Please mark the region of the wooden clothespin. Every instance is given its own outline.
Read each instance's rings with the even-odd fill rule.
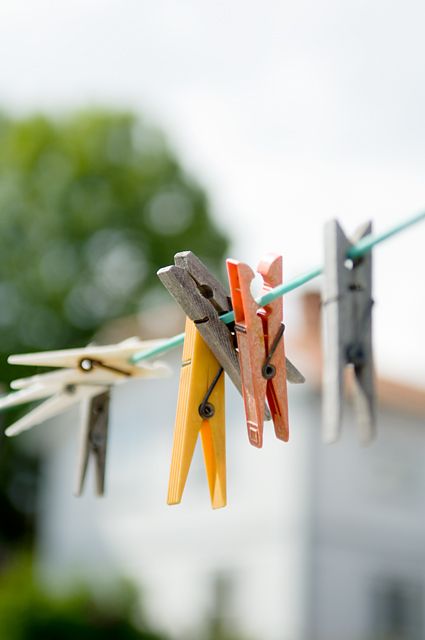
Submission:
[[[163,341],[155,340],[143,341],[134,336],[116,344],[97,346],[91,345],[81,348],[25,354],[11,355],[7,360],[11,364],[34,366],[62,367],[73,368],[76,372],[84,374],[88,383],[92,377],[95,381],[116,382],[120,379],[124,380],[129,377],[160,377],[168,374],[169,368],[161,362],[137,364],[131,364],[130,360],[133,355],[141,351],[147,350],[156,346]]]
[[[82,384],[81,379],[82,374],[77,374],[71,368],[42,374],[12,382],[12,388],[19,390],[15,393],[10,394],[0,400],[0,406],[4,408],[36,400],[44,399],[43,402],[12,425],[6,431],[6,435],[13,436],[23,432],[42,422],[63,412],[75,404],[80,404],[81,442],[76,484],[76,495],[81,495],[87,469],[89,455],[93,454],[96,465],[96,489],[98,495],[103,495],[104,489],[109,403],[109,393],[108,386],[99,384]]]
[[[175,253],[175,265],[168,266],[160,269],[157,274],[163,284],[181,307],[188,318],[193,321],[207,345],[239,391],[242,391],[239,362],[235,347],[235,338],[228,326],[220,320],[220,315],[231,310],[231,302],[228,294],[223,286],[209,271],[196,255],[189,251]]]
[[[286,364],[283,335],[284,329],[282,307],[282,300],[278,299],[270,303],[265,307],[260,307],[252,296],[250,287],[255,275],[248,265],[235,260],[227,260],[230,288],[235,316],[235,325],[243,386],[243,393],[249,440],[252,445],[262,448],[263,440],[263,428],[266,396],[274,426],[276,437],[287,442],[289,436],[287,391],[286,386]],[[282,257],[275,254],[268,254],[260,263],[257,270],[263,278],[262,295],[282,283]]]
[[[355,235],[352,242],[348,240],[336,219],[325,224],[325,257],[323,299],[322,308],[324,369],[323,384],[323,437],[326,442],[334,442],[338,437],[341,429],[344,388],[344,370],[347,365],[353,365],[355,382],[354,403],[356,409],[360,440],[365,443],[371,440],[375,431],[375,406],[374,373],[372,347],[372,256],[371,252],[355,260],[347,260],[347,254],[350,248],[363,237],[371,232],[372,226],[370,222],[362,226]]]
[[[103,346],[90,346],[85,348],[9,356],[9,362],[13,364],[38,365],[53,367],[67,367],[60,370],[41,374],[17,380],[11,383],[11,388],[18,390],[0,399],[0,409],[38,400],[45,401],[7,428],[6,435],[13,436],[63,412],[75,404],[81,404],[81,445],[77,473],[76,494],[80,495],[83,487],[90,455],[94,457],[96,465],[96,486],[98,495],[103,495],[105,470],[110,392],[111,387],[133,377],[155,378],[167,375],[170,369],[162,363],[156,362],[152,364],[132,365],[129,361],[132,355],[156,345],[159,341],[142,341],[136,338],[131,338],[119,344]]]
[[[210,493],[212,508],[218,508],[226,506],[226,469],[225,436],[224,377],[223,370],[192,321],[187,318],[175,427],[173,448],[168,493],[168,504],[180,503],[187,478],[197,439],[201,435],[204,458]]]
[[[79,455],[75,494],[80,497],[83,490],[90,456],[93,457],[95,465],[95,482],[96,492],[98,496],[104,495],[105,483],[105,474],[108,430],[109,416],[110,392],[108,390],[83,403],[82,410],[83,415],[81,425],[81,431]]]
[[[195,323],[196,327],[215,356],[238,390],[242,394],[242,386],[240,369],[233,324],[227,325],[220,320],[219,316],[232,310],[232,304],[230,296],[223,286],[209,271],[197,256],[190,251],[186,251],[175,254],[175,264],[158,270],[158,277],[183,310],[186,315]],[[286,371],[289,381],[295,383],[304,383],[304,377],[288,359],[286,365]]]

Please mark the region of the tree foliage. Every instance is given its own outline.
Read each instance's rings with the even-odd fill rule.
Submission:
[[[143,296],[157,286],[156,269],[170,262],[175,251],[190,248],[214,264],[223,254],[227,242],[209,216],[205,194],[185,173],[165,143],[162,135],[129,114],[90,112],[57,121],[40,116],[18,121],[2,118],[0,122],[0,348],[6,352],[28,349],[48,349],[84,343],[105,320],[137,311],[143,304]]]
[[[135,590],[127,582],[119,581],[108,597],[94,597],[92,593],[83,587],[75,589],[71,593],[54,596],[46,592],[34,581],[30,562],[24,557],[20,557],[0,575],[0,637],[9,640],[93,640],[166,640],[164,636],[153,631],[141,614]],[[133,617],[137,619],[138,625],[132,622]]]

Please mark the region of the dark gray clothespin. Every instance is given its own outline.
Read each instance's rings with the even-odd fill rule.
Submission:
[[[158,277],[186,314],[196,325],[203,338],[215,356],[238,390],[242,393],[242,386],[235,337],[232,327],[224,324],[219,316],[232,310],[231,299],[225,288],[208,270],[198,257],[190,251],[175,253],[175,264],[158,270]],[[287,378],[291,383],[304,383],[304,377],[289,360],[286,360],[287,372]]]
[[[338,437],[341,429],[344,388],[344,369],[349,363],[354,369],[354,402],[357,418],[360,440],[365,443],[371,440],[375,432],[375,401],[372,344],[372,257],[370,252],[359,258],[347,261],[347,254],[350,248],[364,236],[370,234],[372,227],[370,222],[360,227],[350,243],[336,219],[325,224],[325,255],[323,301],[322,308],[324,366],[323,391],[323,437],[326,442],[334,442]]]
[[[106,391],[86,401],[82,407],[83,413],[81,425],[81,434],[80,449],[76,490],[75,492],[77,496],[81,496],[86,476],[89,458],[91,454],[95,464],[95,474],[96,492],[98,496],[104,495],[105,481],[105,473],[109,412],[110,392]]]

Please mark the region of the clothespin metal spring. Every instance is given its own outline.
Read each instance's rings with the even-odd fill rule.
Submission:
[[[215,413],[215,408],[213,404],[208,401],[221,376],[223,372],[223,367],[220,367],[216,375],[206,393],[203,400],[199,406],[198,410],[199,414],[202,418],[207,419],[211,418]]]

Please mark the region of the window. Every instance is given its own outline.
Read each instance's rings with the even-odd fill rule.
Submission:
[[[372,600],[372,632],[371,637],[377,640],[423,640],[423,619],[422,610],[423,594],[422,585],[406,580],[389,577],[380,581],[375,587]]]

